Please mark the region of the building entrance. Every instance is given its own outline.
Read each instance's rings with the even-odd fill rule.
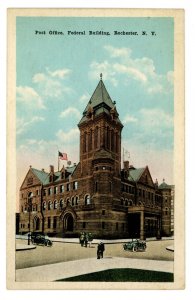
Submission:
[[[128,215],[128,227],[129,237],[132,238],[140,238],[140,213],[131,213],[129,214]]]
[[[64,220],[64,227],[65,231],[69,231],[69,232],[71,231],[72,232],[74,228],[74,222],[73,218],[71,214],[67,214],[69,215],[65,215]]]

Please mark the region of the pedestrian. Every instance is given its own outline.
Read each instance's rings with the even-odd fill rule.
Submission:
[[[82,248],[84,244],[84,233],[81,233],[80,238],[80,242]]]
[[[105,247],[103,242],[101,242],[98,244],[97,251],[97,259],[103,258],[103,252],[105,251]]]

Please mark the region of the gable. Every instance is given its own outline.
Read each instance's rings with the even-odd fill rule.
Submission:
[[[139,182],[145,184],[147,184],[149,186],[154,187],[154,183],[153,181],[149,170],[148,167],[146,167],[140,177],[138,181]]]
[[[26,176],[20,188],[21,189],[19,190],[28,188],[32,186],[39,185],[42,183],[40,180],[35,174],[32,170],[33,169],[29,169],[29,171],[28,171]]]

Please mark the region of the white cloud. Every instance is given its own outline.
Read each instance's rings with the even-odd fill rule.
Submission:
[[[127,85],[127,81],[134,80],[141,84],[140,87],[144,89],[148,94],[166,94],[173,90],[173,71],[169,71],[165,74],[158,74],[155,67],[154,61],[150,58],[146,57],[138,58],[133,58],[131,49],[122,47],[120,48],[116,48],[110,45],[106,45],[104,48],[110,56],[106,61],[100,62],[93,61],[90,66],[90,70],[89,74],[92,79],[97,79],[97,73],[103,73],[103,79],[111,82],[114,87],[118,85],[119,79],[123,74],[124,78],[123,82]],[[113,57],[116,60],[113,64]]]
[[[88,100],[92,97],[88,94],[90,93],[85,93],[79,98],[79,102],[84,103],[86,103],[88,101],[90,101]]]
[[[29,129],[29,126],[30,128],[32,124],[46,120],[45,119],[45,118],[37,116],[34,116],[31,120],[27,121],[26,121],[22,118],[17,118],[16,123],[16,134],[19,135]]]
[[[119,73],[128,75],[129,76],[136,80],[143,82],[146,82],[147,80],[147,78],[145,74],[138,69],[134,67],[128,66],[121,64],[114,64],[113,67],[114,70]]]
[[[47,80],[47,76],[45,74],[41,73],[38,73],[34,75],[32,80],[35,84],[36,83],[42,82]]]
[[[52,77],[56,77],[60,79],[63,79],[72,72],[71,71],[70,69],[58,69],[54,71],[53,72],[48,69],[47,70],[48,74]]]
[[[125,124],[133,122],[137,122],[139,120],[133,116],[129,115],[126,115],[123,120],[122,123]]]
[[[79,111],[79,110],[73,107],[68,107],[68,108],[64,110],[64,111],[60,113],[60,117],[62,118],[71,117],[69,116],[74,116],[78,119],[82,118],[81,117],[81,115]]]
[[[122,58],[130,56],[132,51],[131,50],[130,48],[124,48],[126,47],[118,48],[113,47],[110,45],[105,45],[104,48],[105,49],[110,53],[111,57],[124,57]]]
[[[144,123],[144,127],[148,129],[146,130],[153,128],[157,131],[158,130],[161,128],[173,128],[173,116],[167,113],[161,109],[156,108],[154,109],[141,109],[140,114],[141,114],[140,121]]]
[[[68,131],[69,132],[64,132],[64,131],[60,129],[56,134],[57,137],[61,143],[74,143],[76,139],[78,143],[79,141],[79,130],[78,128],[74,128]]]
[[[71,88],[63,83],[62,83],[61,79],[63,79],[68,76],[71,72],[71,70],[69,69],[59,69],[54,71],[50,71],[47,67],[45,73],[38,73],[33,76],[32,81],[34,83],[38,85],[40,92],[43,96],[44,97],[57,98],[61,97],[65,92],[65,94],[69,94],[74,91]]]
[[[110,81],[113,85],[113,86],[117,86],[118,82],[119,81],[115,78],[116,74],[116,71],[113,69],[112,64],[111,64],[107,61],[100,63],[93,61],[90,66],[91,71],[89,73],[89,77],[93,79],[97,79],[98,74],[103,74],[103,79],[106,80]]]
[[[17,88],[16,86],[16,91],[17,101],[23,103],[23,104],[28,105],[29,108],[33,108],[35,107],[38,109],[44,109],[45,107],[43,103],[43,101],[41,97],[32,87],[26,86],[18,86]]]

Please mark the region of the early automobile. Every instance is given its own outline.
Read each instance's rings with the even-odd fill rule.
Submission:
[[[48,237],[42,234],[36,233],[32,233],[31,236],[31,240],[33,244],[48,246],[52,246],[53,243],[52,242]]]
[[[123,249],[127,251],[145,251],[146,249],[146,243],[147,242],[143,241],[136,239],[137,240],[133,240],[129,242],[128,242],[123,245]]]

